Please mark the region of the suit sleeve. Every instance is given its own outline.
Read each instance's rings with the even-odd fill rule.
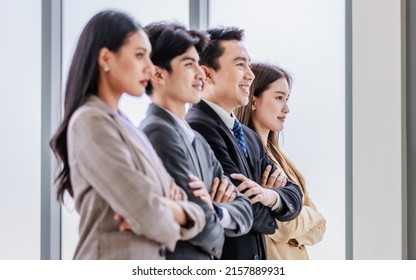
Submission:
[[[325,219],[322,214],[312,207],[304,205],[302,210],[298,217],[290,221],[286,222],[282,222],[278,221],[278,225],[279,229],[273,234],[268,236],[277,242],[287,242],[291,239],[296,239],[300,245],[313,245],[321,241],[323,237],[326,227],[326,223]]]
[[[253,221],[253,217],[251,203],[249,199],[239,192],[239,190],[233,185],[235,189],[236,197],[234,200],[235,201],[222,203],[219,205],[226,208],[230,214],[232,219],[237,225],[237,229],[233,230],[225,229],[225,234],[230,237],[239,236],[248,233],[252,227]],[[229,177],[225,176],[222,168],[220,163],[211,149],[209,149],[209,154],[210,160],[214,168],[214,173],[216,177],[228,180],[231,185],[232,183]]]
[[[288,181],[284,188],[273,188],[273,190],[277,192],[282,200],[284,208],[283,207],[277,211],[273,212],[275,218],[280,221],[287,221],[292,220],[297,217],[300,213],[302,209],[302,200],[303,196],[301,191],[299,187]]]
[[[149,239],[165,245],[169,248],[174,248],[181,229],[179,224],[175,220],[173,215],[164,202],[166,198],[155,191],[155,183],[141,170],[136,167],[131,154],[119,132],[115,122],[111,117],[95,111],[89,112],[72,119],[68,131],[68,149],[74,165],[98,194],[105,200],[115,213],[119,213],[130,223],[135,234],[144,235]],[[194,229],[203,228],[204,222],[200,218],[202,210],[196,204],[192,211],[187,214],[194,218]],[[167,172],[163,169],[158,172]]]
[[[213,128],[208,125],[204,123],[198,122],[190,122],[191,127],[195,130],[202,134],[211,147],[217,159],[220,163],[223,169],[224,174],[228,176],[233,173],[242,173],[230,156],[230,152],[233,152],[228,150],[226,145],[221,134]],[[276,224],[270,207],[266,207],[260,203],[256,203],[252,205],[253,222],[251,230],[257,232],[267,234],[271,234],[276,230],[277,224]],[[238,180],[232,180],[233,184],[237,187],[241,182]]]
[[[215,213],[207,203],[198,198],[193,195],[193,190],[188,187],[189,180],[188,176],[191,172],[190,162],[187,156],[187,152],[181,137],[177,133],[175,129],[156,123],[151,123],[143,127],[143,130],[151,142],[167,170],[174,179],[177,185],[181,187],[186,193],[189,200],[199,205],[205,211],[205,226],[201,232],[196,236],[188,241],[192,244],[201,248],[209,254],[213,255],[218,258],[221,256],[224,239],[224,230]]]
[[[303,202],[303,196],[302,192],[298,186],[294,184],[289,181],[287,181],[284,188],[273,188],[273,190],[277,192],[281,198],[283,203],[283,208],[273,212],[273,216],[280,221],[288,221],[293,219],[297,217],[300,213],[302,209]],[[273,161],[268,157],[267,153],[263,147],[263,145],[260,146],[260,152],[263,154],[264,160],[261,165],[261,172],[262,174],[269,164],[272,168],[270,175],[277,169]]]

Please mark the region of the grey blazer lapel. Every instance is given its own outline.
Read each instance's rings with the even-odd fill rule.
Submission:
[[[125,139],[127,145],[134,145],[135,148],[130,150],[139,149],[140,153],[140,159],[136,159],[135,162],[139,161],[143,161],[149,165],[154,165],[156,164],[154,159],[152,159],[145,147],[143,147],[134,132],[129,129],[123,122],[120,118],[115,111],[105,104],[102,100],[97,97],[93,96],[90,101],[97,107],[109,114],[114,120],[117,125],[122,137]],[[140,133],[143,139],[148,142],[148,146],[152,147],[151,143],[147,139],[147,138],[141,131],[137,131],[137,133]],[[132,156],[136,156],[136,154],[132,152]],[[155,154],[156,158],[157,156],[156,152]]]
[[[200,179],[203,180],[203,175],[197,154],[196,149],[196,138],[194,138],[194,147],[193,144],[189,143],[189,139],[186,139],[185,135],[183,132],[182,128],[177,126],[178,127],[175,127],[180,135],[187,150],[189,155],[191,156],[191,159],[193,164],[194,170],[195,170],[197,174],[193,174],[196,176]]]
[[[212,173],[210,167],[211,169],[211,164],[209,161],[208,155],[206,149],[210,147],[209,146],[205,146],[203,142],[201,141],[200,137],[204,137],[199,134],[195,131],[195,138],[193,147],[194,149],[193,153],[194,152],[198,158],[197,162],[201,172],[201,178],[205,183],[206,181],[206,187],[210,190],[211,183],[213,178],[214,177],[210,176]],[[197,156],[199,155],[204,155],[202,156]]]
[[[196,174],[193,174],[202,180],[203,171],[201,171],[197,155],[192,145],[186,137],[185,133],[174,118],[164,109],[154,104],[150,104],[148,110],[148,114],[152,114],[158,117],[166,122],[174,128],[177,132],[181,138],[183,144],[191,158],[193,169]]]

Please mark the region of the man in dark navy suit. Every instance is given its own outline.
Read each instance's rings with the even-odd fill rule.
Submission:
[[[210,38],[210,42],[207,48],[200,53],[201,65],[206,77],[204,81],[203,100],[188,110],[186,119],[192,128],[202,134],[210,145],[226,174],[232,178],[235,186],[251,200],[253,213],[253,225],[249,233],[238,237],[226,237],[221,259],[266,259],[266,249],[263,234],[273,234],[277,227],[275,219],[286,221],[293,219],[300,213],[302,206],[302,194],[299,187],[289,182],[282,172],[274,168],[273,162],[269,159],[257,134],[244,125],[240,125],[233,114],[233,110],[248,103],[250,85],[255,77],[250,68],[250,58],[242,42],[243,30],[235,28],[215,28],[207,31]]]

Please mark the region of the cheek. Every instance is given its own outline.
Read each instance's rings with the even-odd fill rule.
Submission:
[[[273,100],[267,100],[267,101],[260,103],[262,104],[258,107],[261,117],[260,115],[261,119],[265,122],[268,122],[273,121],[276,117],[277,108],[275,102],[274,104]]]
[[[271,101],[267,103],[268,111],[272,114],[276,114],[280,111],[282,107],[280,103],[275,100],[269,100]]]
[[[138,68],[137,63],[135,63],[131,61],[128,61],[124,62],[124,66],[123,64],[126,73],[134,73],[136,72]]]
[[[124,58],[119,61],[120,67],[121,70],[122,68],[124,73],[125,71],[125,74],[137,72],[139,68],[139,64],[140,64],[136,59],[124,57]]]
[[[257,106],[255,111],[254,112],[254,118],[260,123],[264,125],[264,124],[268,123],[268,119],[270,119],[270,112],[267,107],[268,106],[261,105],[263,106]]]
[[[231,71],[229,72],[228,72],[223,76],[224,78],[222,80],[224,85],[230,87],[235,87],[238,83],[238,79],[235,74]]]

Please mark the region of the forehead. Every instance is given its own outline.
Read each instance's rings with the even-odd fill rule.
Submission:
[[[290,95],[290,90],[286,78],[282,77],[278,79],[269,84],[266,90],[264,91],[266,91],[278,94],[278,93],[288,95]]]
[[[221,41],[220,43],[223,48],[224,48],[224,52],[220,59],[223,58],[226,60],[233,60],[239,57],[240,57],[247,60],[249,62],[250,58],[245,47],[242,42],[235,40],[228,40],[226,41]]]
[[[182,54],[174,58],[173,60],[181,61],[189,59],[192,59],[196,61],[197,63],[199,60],[199,55],[195,47],[196,46],[191,46]]]
[[[128,37],[127,38],[124,45],[127,47],[136,49],[137,48],[142,48],[148,50],[152,49],[151,48],[151,45],[147,35],[146,34],[143,30],[137,30],[139,31],[133,33]]]

